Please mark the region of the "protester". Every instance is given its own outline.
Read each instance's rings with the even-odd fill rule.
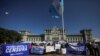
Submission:
[[[94,41],[93,44],[94,56],[99,56],[99,52],[98,43],[97,45]]]
[[[65,47],[67,48],[68,47],[68,43],[65,43]]]
[[[89,43],[86,44],[86,45],[89,51],[90,55],[94,55],[93,51],[93,47],[91,42]]]

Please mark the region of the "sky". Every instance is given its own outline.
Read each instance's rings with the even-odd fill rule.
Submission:
[[[51,14],[49,12],[49,8],[52,3],[52,0],[0,0],[0,27],[8,29],[10,29],[18,31],[23,30],[23,29],[26,30],[30,31],[33,34],[40,34],[44,33],[44,30],[56,26],[60,28],[62,28],[61,19],[62,18],[52,18]],[[92,33],[94,37],[99,37],[100,39],[100,24],[99,26],[100,22],[100,0],[64,0],[64,19],[65,29],[67,34],[75,34],[80,33],[79,31],[83,29],[88,28],[92,29]]]

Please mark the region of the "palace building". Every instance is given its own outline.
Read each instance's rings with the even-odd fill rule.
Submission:
[[[62,32],[63,34],[63,30],[59,28],[55,27],[49,29],[45,29],[44,34],[40,34],[36,35],[32,34],[28,31],[24,30],[21,30],[20,32],[22,35],[22,39],[23,37],[22,41],[33,43],[40,43],[44,41],[48,42],[49,41],[58,41],[62,40],[62,34],[63,36]],[[84,42],[90,42],[92,40],[92,36],[91,29],[84,29],[79,31],[81,32],[78,34],[66,34],[66,32],[64,32],[64,35],[63,40],[67,42],[67,43],[71,43]]]

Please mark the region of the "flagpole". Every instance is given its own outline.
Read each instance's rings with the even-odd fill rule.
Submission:
[[[62,6],[62,28],[63,32],[62,33],[62,40],[64,40],[64,10],[63,12],[64,8],[64,5],[63,5]],[[64,4],[64,3],[63,0],[62,1],[63,4]]]

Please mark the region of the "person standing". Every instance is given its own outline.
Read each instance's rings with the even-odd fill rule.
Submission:
[[[93,50],[93,46],[91,42],[90,43],[86,43],[87,49],[88,47],[89,55],[94,55]]]
[[[94,54],[95,56],[99,56],[99,50],[98,43],[97,45],[94,41],[93,46]]]

